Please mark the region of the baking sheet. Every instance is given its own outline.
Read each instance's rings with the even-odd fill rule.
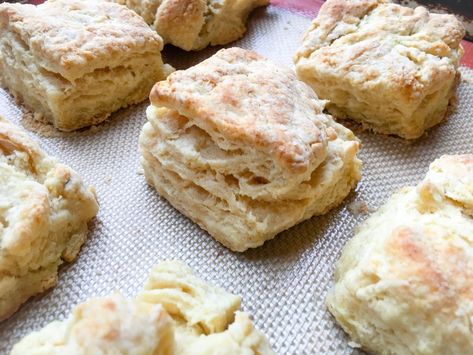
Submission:
[[[364,164],[362,181],[342,205],[325,216],[313,218],[292,228],[261,247],[241,254],[231,252],[216,242],[196,225],[180,214],[146,184],[139,165],[138,136],[145,119],[146,103],[114,114],[110,120],[94,129],[55,137],[45,137],[32,134],[47,152],[77,170],[86,182],[96,187],[101,210],[92,226],[89,238],[76,261],[61,268],[58,285],[50,291],[31,299],[10,319],[0,324],[0,353],[6,353],[21,336],[54,320],[66,317],[74,305],[90,297],[110,294],[117,290],[132,297],[142,286],[150,268],[161,259],[173,258],[182,259],[206,279],[242,296],[244,309],[252,314],[256,324],[268,337],[275,351],[280,354],[353,354],[343,331],[338,328],[325,307],[325,295],[331,285],[333,269],[342,247],[352,235],[353,227],[368,215],[357,212],[356,206],[365,203],[373,210],[400,186],[414,184],[423,177],[431,161],[445,153],[473,153],[473,70],[463,67],[458,94],[458,109],[447,122],[431,130],[426,137],[411,143],[399,139],[362,132],[355,126],[350,126],[362,141],[361,158]],[[254,50],[280,64],[292,66],[292,57],[311,19],[271,6],[255,12],[251,19],[248,34],[235,45]],[[190,55],[174,48],[165,48],[165,59],[178,68],[184,68],[212,55],[219,47]],[[21,112],[8,95],[0,89],[0,114],[22,125]]]

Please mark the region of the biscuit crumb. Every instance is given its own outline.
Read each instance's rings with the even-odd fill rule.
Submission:
[[[351,341],[348,342],[348,346],[350,346],[352,348],[361,348],[361,345],[355,342]]]
[[[51,124],[43,121],[42,116],[34,113],[22,107],[22,116],[20,120],[23,127],[32,132],[44,137],[63,137],[69,134],[58,130]]]
[[[470,79],[463,76],[462,75],[461,81],[466,83],[468,84],[472,84],[472,81]]]
[[[370,211],[370,209],[366,202],[362,200],[358,201],[355,201],[349,204],[348,206],[348,210],[356,217],[360,216],[361,215],[368,214]]]
[[[98,126],[94,125],[92,126],[87,130],[92,133],[97,133],[99,130]]]
[[[456,112],[458,107],[458,96],[456,92],[450,99],[447,109],[446,114],[446,118],[448,118],[448,117]]]
[[[82,133],[88,132],[93,133],[99,132],[100,128],[96,125],[70,132],[66,132],[58,130],[50,123],[46,121],[41,114],[32,112],[22,106],[22,116],[20,120],[22,126],[28,130],[41,136],[49,138],[52,137],[68,137]],[[63,150],[64,146],[60,147],[60,149]]]
[[[112,181],[112,177],[110,176],[106,176],[104,180],[106,184],[110,184]]]

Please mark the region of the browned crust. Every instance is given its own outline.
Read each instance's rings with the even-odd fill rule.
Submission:
[[[223,49],[209,59],[187,70],[172,73],[166,81],[158,82],[151,91],[150,100],[155,107],[163,106],[177,110],[180,114],[191,118],[223,136],[230,141],[263,150],[270,155],[281,165],[293,172],[305,171],[316,161],[321,162],[325,156],[326,133],[317,123],[318,115],[322,115],[324,102],[318,100],[310,88],[298,80],[291,71],[278,67],[255,53],[238,48]]]
[[[80,0],[51,0],[38,6],[6,3],[0,5],[0,33],[8,31],[17,35],[31,53],[46,69],[59,74],[69,80],[73,80],[93,71],[98,68],[109,67],[119,64],[126,58],[132,57],[140,53],[151,52],[160,52],[163,46],[161,38],[153,31],[147,25],[139,15],[123,6],[105,1]]]

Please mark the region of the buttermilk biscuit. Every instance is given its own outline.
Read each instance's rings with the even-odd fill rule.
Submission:
[[[329,309],[351,338],[365,349],[377,354],[473,354],[472,324],[473,314],[473,155],[453,156],[444,156],[433,162],[425,179],[416,187],[408,187],[395,194],[381,209],[360,226],[355,237],[347,244],[338,263],[335,275],[335,287],[329,294],[327,301]]]
[[[122,6],[102,1],[84,0],[50,0],[39,6],[20,4],[0,4],[0,85],[6,88],[39,118],[51,122],[60,130],[69,131],[99,123],[107,118],[111,112],[146,99],[153,84],[157,81],[163,79],[170,70],[169,66],[163,65],[160,52],[163,46],[161,38],[138,16],[132,11]]]
[[[148,122],[144,126],[140,139],[143,166],[147,181],[176,208],[201,226],[220,242],[232,250],[241,251],[260,245],[280,232],[308,218],[325,213],[343,200],[360,178],[360,162],[356,157],[360,145],[351,131],[334,122],[331,116],[323,114],[324,101],[319,100],[310,88],[298,80],[290,70],[275,65],[255,53],[237,48],[222,50],[209,59],[189,69],[173,73],[167,80],[156,84],[150,95],[151,105],[147,111]]]
[[[122,295],[117,294],[112,296],[89,300],[77,306],[73,311],[72,315],[64,321],[54,321],[39,331],[31,333],[12,348],[11,355],[27,355],[31,354],[52,355],[122,355],[163,355],[172,354],[173,346],[172,320],[159,304],[152,307],[126,299]]]
[[[295,56],[297,76],[312,87],[320,98],[330,100],[327,109],[337,118],[349,118],[376,132],[396,135],[408,139],[420,137],[427,129],[437,124],[445,117],[449,102],[454,94],[459,63],[463,50],[460,44],[465,32],[462,24],[452,15],[432,14],[422,7],[412,9],[381,0],[328,0],[322,7],[318,15],[305,35],[302,46]]]
[[[257,7],[267,5],[269,0],[166,0],[109,0],[125,5],[142,16],[147,23],[156,29],[165,42],[189,51],[202,49],[209,45],[222,45],[234,41],[243,36],[246,30],[246,20],[251,11]]]
[[[72,315],[65,321],[52,323],[41,330],[27,336],[13,348],[12,355],[41,354],[45,355],[62,354],[102,354],[165,355],[222,355],[229,354],[268,355],[273,353],[264,335],[256,329],[246,313],[239,312],[240,298],[201,280],[185,265],[177,261],[166,261],[154,267],[144,289],[135,300],[127,300],[119,295],[88,301],[76,307]]]
[[[57,162],[43,153],[37,144],[11,123],[0,117],[0,320],[7,318],[24,302],[30,297],[55,285],[58,267],[64,260],[69,262],[75,259],[87,235],[87,222],[97,214],[98,206],[93,190],[85,186],[77,174],[68,167]]]

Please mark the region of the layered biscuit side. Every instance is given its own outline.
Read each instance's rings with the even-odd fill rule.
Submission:
[[[0,117],[0,273],[0,320],[8,317],[28,298],[53,286],[56,282],[58,266],[64,261],[70,262],[75,259],[88,234],[87,223],[97,214],[98,206],[93,190],[85,186],[78,175],[72,170],[44,154],[35,142],[11,123]]]
[[[331,0],[326,2],[304,37],[302,46],[295,55],[296,70],[299,77],[311,86],[320,98],[329,100],[328,110],[337,118],[349,118],[359,122],[365,127],[380,133],[397,135],[409,139],[418,138],[429,128],[437,124],[445,117],[449,101],[453,97],[458,78],[458,67],[463,51],[460,44],[465,32],[462,24],[452,15],[432,14],[422,7],[413,9],[379,0]]]
[[[465,354],[473,352],[473,344],[471,340],[471,318],[473,314],[472,290],[473,282],[473,155],[454,155],[441,157],[432,163],[424,180],[416,187],[405,187],[392,196],[389,201],[359,227],[354,238],[348,242],[336,267],[335,284],[327,299],[328,308],[351,338],[365,349],[375,354]]]
[[[325,213],[344,198],[359,179],[360,162],[356,157],[358,142],[351,132],[322,113],[324,102],[318,100],[308,87],[297,80],[289,70],[279,68],[251,52],[235,48],[221,51],[210,59],[190,69],[172,75],[168,81],[156,84],[151,94],[152,105],[147,110],[148,122],[143,129],[140,140],[145,174],[148,181],[179,210],[196,222],[227,247],[239,251],[258,246],[278,233],[313,215]]]
[[[14,4],[0,4],[0,31],[2,35],[0,41],[0,82],[30,110],[36,113],[38,118],[51,122],[59,129],[68,131],[98,123],[120,108],[143,101],[154,83],[164,78],[171,68],[163,64],[160,53],[163,45],[160,37],[147,27],[143,20],[131,11],[115,4],[103,2],[63,0],[48,2],[38,6]]]

